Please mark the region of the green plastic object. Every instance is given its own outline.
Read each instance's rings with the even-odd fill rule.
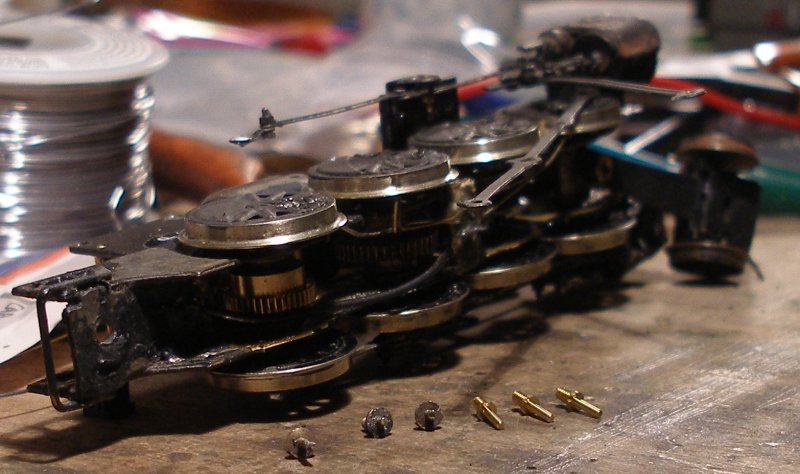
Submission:
[[[744,176],[745,179],[751,179],[759,184],[762,188],[760,198],[760,213],[777,214],[800,213],[800,172],[769,165],[761,164],[750,173]]]

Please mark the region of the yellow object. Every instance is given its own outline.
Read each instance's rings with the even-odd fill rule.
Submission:
[[[561,388],[556,389],[556,397],[565,404],[569,408],[577,411],[581,411],[594,418],[600,418],[602,414],[602,410],[598,407],[584,400],[584,395],[578,391],[571,391]]]
[[[512,395],[512,401],[526,414],[545,422],[550,423],[554,422],[554,416],[552,413],[541,406],[539,399],[533,396],[527,396],[518,391],[514,391]]]
[[[477,417],[489,424],[498,430],[504,430],[504,424],[497,414],[496,405],[490,401],[484,401],[481,397],[476,397],[471,401]]]

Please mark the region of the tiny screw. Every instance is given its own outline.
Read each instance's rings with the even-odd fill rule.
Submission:
[[[439,406],[439,405],[431,401],[427,401],[420,404],[415,413],[415,422],[418,427],[426,431],[433,431],[439,427],[443,419],[443,415]]]
[[[316,443],[309,440],[309,433],[307,429],[303,427],[292,429],[287,437],[287,442],[286,449],[289,454],[298,460],[303,461],[314,456],[313,447]]]
[[[389,435],[393,426],[392,416],[388,410],[382,407],[378,407],[370,409],[362,420],[362,429],[367,435],[373,438],[383,438]]]

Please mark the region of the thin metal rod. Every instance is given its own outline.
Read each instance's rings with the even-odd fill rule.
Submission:
[[[278,121],[274,120],[267,109],[262,109],[262,122],[259,129],[247,135],[240,135],[228,140],[233,144],[245,146],[259,140],[273,137],[276,129],[290,124],[332,116],[376,104],[382,101],[397,98],[412,98],[431,93],[431,91],[421,90],[420,91],[394,92],[386,93],[374,98],[348,105],[311,114],[289,118]],[[704,89],[682,90],[667,89],[660,87],[609,79],[572,77],[552,77],[543,79],[549,83],[563,83],[589,86],[604,89],[609,89],[665,96],[670,97],[673,101],[693,98],[703,94]],[[501,76],[501,72],[495,72],[459,83],[445,85],[434,89],[432,93],[439,93],[456,88],[468,86],[492,78]]]
[[[398,94],[386,94],[381,96],[349,105],[298,117],[294,117],[275,122],[275,127],[280,127],[291,124],[300,122],[322,118],[339,114],[376,104],[386,98],[397,96]]]
[[[598,78],[568,77],[554,77],[543,79],[548,83],[558,83],[582,85],[604,89],[609,89],[669,97],[673,101],[683,100],[695,98],[704,94],[705,90],[701,88],[685,90],[670,89],[651,85],[630,82],[611,79]]]
[[[68,401],[66,404],[62,402],[58,392],[57,377],[55,369],[50,338],[48,321],[46,308],[47,298],[47,289],[36,299],[38,324],[40,333],[42,350],[43,355],[48,393],[52,404],[55,409],[61,412],[66,412],[80,408],[80,404],[74,401]]]
[[[276,121],[272,119],[267,109],[262,110],[262,120],[266,118],[266,122],[257,130],[248,135],[239,135],[229,140],[230,143],[241,146],[245,146],[259,140],[272,137],[275,129],[292,124],[327,117],[374,105],[384,100],[399,98],[412,98],[432,93],[439,93],[471,85],[492,78],[497,77],[500,73],[492,73],[455,84],[450,84],[438,87],[430,91],[426,90],[402,92],[389,92],[373,98],[352,104],[306,115]]]

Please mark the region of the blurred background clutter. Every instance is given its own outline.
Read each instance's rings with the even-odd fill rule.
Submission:
[[[800,5],[791,1],[750,2],[731,0],[681,1],[583,1],[506,1],[341,0],[297,2],[266,0],[168,2],[143,0],[134,2],[104,2],[93,10],[99,21],[115,25],[131,25],[169,46],[171,62],[152,78],[158,102],[152,119],[163,135],[155,134],[152,147],[157,181],[168,186],[161,196],[173,197],[171,187],[196,198],[216,188],[265,173],[303,169],[310,163],[334,155],[368,151],[377,147],[377,117],[373,110],[351,112],[347,117],[308,122],[284,129],[279,140],[262,142],[247,155],[226,143],[230,137],[255,128],[261,107],[268,107],[277,119],[308,113],[374,97],[390,79],[423,72],[465,79],[493,69],[519,45],[551,26],[594,15],[636,15],[654,23],[662,36],[659,77],[694,81],[723,95],[722,104],[703,102],[683,125],[727,130],[754,143],[763,163],[755,175],[764,187],[763,210],[783,212],[798,210],[800,166],[795,158],[800,141],[797,136],[797,82],[792,61],[800,60],[799,49],[791,40],[800,27]],[[196,164],[179,161],[181,145],[166,139],[174,135],[201,139],[227,152],[206,157],[205,163],[216,162],[233,173],[221,173],[215,166],[205,180],[199,179]],[[758,42],[763,52],[775,40],[784,41],[786,66],[772,67],[759,64],[753,54]],[[494,94],[497,103],[505,104],[538,91]]]
[[[374,109],[352,111],[343,117],[302,123],[282,130],[280,140],[263,141],[245,151],[228,144],[229,138],[256,128],[261,108],[266,106],[277,119],[305,114],[370,98],[382,92],[387,81],[412,74],[425,73],[468,78],[493,70],[520,45],[550,26],[593,15],[635,15],[654,22],[662,37],[659,72],[660,84],[677,87],[700,84],[711,93],[676,112],[682,118],[670,133],[679,133],[681,126],[728,131],[753,142],[763,162],[753,176],[765,187],[763,210],[774,212],[797,211],[800,169],[795,156],[800,147],[797,90],[800,78],[794,67],[800,63],[800,46],[792,40],[800,28],[800,3],[776,0],[753,2],[741,0],[537,1],[512,0],[494,1],[355,0],[297,1],[282,0],[102,1],[13,0],[2,4],[3,17],[77,7],[69,14],[112,30],[136,30],[169,49],[170,62],[147,74],[155,105],[145,118],[154,173],[158,205],[172,213],[187,209],[208,193],[271,173],[304,170],[312,163],[333,155],[363,152],[377,148],[378,122]],[[498,91],[466,103],[467,111],[477,112],[542,93],[536,89],[512,93]],[[6,39],[0,48],[19,49],[20,45]],[[652,141],[653,151],[660,152],[659,139]]]
[[[187,209],[208,193],[271,173],[303,170],[314,162],[332,155],[370,151],[377,147],[378,123],[374,108],[351,112],[342,119],[309,121],[281,131],[281,140],[265,141],[244,151],[228,144],[228,138],[255,128],[262,107],[267,107],[278,120],[370,98],[381,92],[390,79],[421,73],[468,78],[496,69],[502,59],[549,26],[593,15],[636,15],[654,23],[663,38],[658,75],[662,85],[688,86],[687,80],[710,89],[710,94],[677,112],[685,126],[727,130],[753,142],[764,164],[753,176],[765,186],[764,211],[797,211],[799,165],[794,155],[800,146],[797,92],[800,75],[794,68],[800,61],[800,48],[793,38],[800,28],[800,5],[791,1],[754,2],[731,0],[571,1],[391,0],[332,0],[320,1],[256,0],[140,0],[126,1],[12,0],[3,3],[0,13],[7,24],[0,46],[9,58],[31,49],[18,30],[36,19],[12,22],[17,18],[49,12],[64,13],[110,31],[137,31],[169,49],[170,61],[140,72],[147,85],[147,105],[135,118],[138,148],[126,155],[126,164],[116,174],[94,179],[121,181],[109,195],[88,197],[102,204],[113,203],[113,222],[84,227],[90,233],[119,227],[128,220],[146,217],[141,208],[120,217],[119,205],[135,194],[134,207],[154,202],[176,212]],[[516,93],[496,92],[466,104],[468,110],[479,111],[541,93],[535,89]],[[79,47],[51,44],[37,38],[36,53],[49,60],[61,50],[79,54]],[[144,171],[148,148],[158,192],[155,202]],[[6,86],[31,85],[13,75],[16,66],[7,62]],[[6,134],[6,152],[20,153],[20,138]],[[6,205],[7,223],[27,213]],[[56,245],[74,240],[77,234],[60,232]],[[25,200],[6,190],[5,202]],[[102,84],[102,70],[97,78],[84,79],[84,83]],[[114,154],[113,147],[104,143],[98,153]],[[18,229],[4,232],[19,241]],[[139,189],[124,191],[133,179]],[[117,130],[127,137],[132,131]],[[82,81],[66,80],[73,86]]]

